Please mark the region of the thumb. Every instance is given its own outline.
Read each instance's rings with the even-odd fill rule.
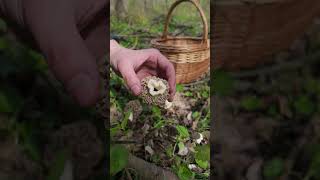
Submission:
[[[121,61],[118,65],[118,69],[120,73],[125,81],[125,82],[128,87],[132,92],[133,94],[137,96],[138,95],[141,93],[141,84],[139,79],[133,68],[130,64],[131,63],[120,63],[124,61]]]
[[[41,50],[42,50],[48,61],[49,66],[58,80],[62,82],[67,90],[76,100],[80,105],[85,106],[93,105],[97,100],[99,96],[99,76],[95,59],[86,46],[76,26],[72,13],[72,6],[65,3],[48,0],[39,1],[35,0],[31,0],[31,3],[25,3],[25,17],[26,22]]]

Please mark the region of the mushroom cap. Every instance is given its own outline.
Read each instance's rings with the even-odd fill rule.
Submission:
[[[145,78],[144,78],[141,83],[142,83],[142,92],[140,95],[140,96],[145,103],[149,105],[154,105],[158,106],[162,108],[165,108],[166,103],[166,99],[167,101],[169,97],[169,86],[167,81],[163,79],[159,78],[155,76],[149,76]]]
[[[143,109],[139,100],[131,100],[133,101],[129,101],[125,107],[124,111],[126,112],[131,111],[132,111],[133,119],[134,120],[136,120],[139,116],[141,113]]]

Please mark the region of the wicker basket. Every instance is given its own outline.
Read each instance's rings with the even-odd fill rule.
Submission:
[[[204,13],[198,2],[195,0],[178,0],[173,4],[169,10],[164,27],[164,31],[162,37],[158,39],[153,39],[151,42],[152,46],[157,49],[167,57],[174,65],[176,72],[176,83],[188,83],[194,81],[207,71],[210,65],[210,49],[208,37],[208,24]],[[203,25],[203,38],[189,37],[168,37],[168,26],[172,16],[173,11],[181,2],[189,2],[193,4],[197,9],[200,13],[202,19]]]
[[[214,12],[212,29],[214,42],[213,46],[213,53],[215,56],[213,62],[213,67],[222,67],[226,69],[232,69],[249,68],[261,63],[265,63],[272,60],[271,56],[280,51],[288,49],[294,41],[296,39],[303,34],[312,23],[315,16],[319,15],[320,11],[320,0],[215,0]]]

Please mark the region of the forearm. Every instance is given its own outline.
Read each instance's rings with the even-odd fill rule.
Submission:
[[[110,57],[112,57],[121,47],[115,40],[110,40]]]
[[[116,57],[120,50],[124,49],[124,47],[123,47],[114,40],[110,40],[110,63],[112,66],[112,67],[117,69],[116,64]]]

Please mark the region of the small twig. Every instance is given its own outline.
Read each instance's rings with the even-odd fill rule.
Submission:
[[[198,81],[186,84],[184,84],[185,87],[199,85],[199,84],[203,84],[209,82],[210,78],[211,77],[207,77],[203,79]]]
[[[175,142],[175,144],[173,148],[172,156],[174,156],[175,152],[174,154],[177,144],[177,142]]]

